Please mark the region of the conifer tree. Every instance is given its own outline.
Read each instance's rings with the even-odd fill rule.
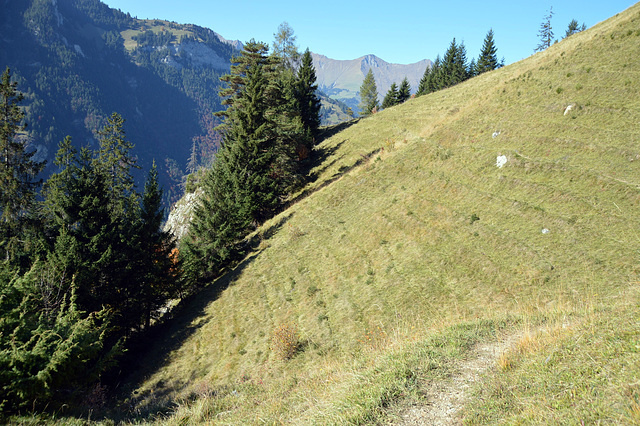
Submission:
[[[468,69],[467,74],[469,78],[472,78],[478,75],[478,67],[476,62],[474,58],[472,58],[468,66]]]
[[[32,159],[35,152],[27,153],[25,149],[24,143],[18,139],[18,133],[24,130],[27,126],[23,125],[24,113],[17,105],[24,99],[23,94],[17,91],[17,82],[11,82],[11,71],[8,67],[2,75],[0,83],[0,227],[0,254],[4,260],[10,260],[16,254],[18,242],[16,238],[25,230],[26,221],[31,213],[36,188],[42,183],[34,180],[43,167],[45,163],[37,163]]]
[[[579,26],[578,21],[574,19],[572,19],[568,25],[564,38],[566,38],[576,33],[586,30],[586,24],[583,23],[582,26]]]
[[[204,195],[201,204],[196,210],[188,238],[185,242],[187,269],[193,272],[191,277],[215,275],[240,250],[239,243],[249,230],[272,215],[280,205],[295,178],[295,148],[299,137],[303,135],[300,117],[291,115],[290,87],[278,74],[279,63],[276,56],[267,56],[267,45],[253,41],[246,44],[241,56],[235,59],[230,74],[222,78],[230,86],[220,93],[228,98],[224,101],[230,106],[225,113],[225,121],[221,127],[224,140],[211,170],[204,179]]]
[[[100,144],[98,156],[94,162],[96,167],[104,173],[110,187],[110,204],[111,208],[119,210],[121,213],[128,209],[131,209],[130,196],[134,194],[134,180],[130,170],[140,168],[136,164],[135,160],[131,154],[134,145],[126,139],[126,135],[124,129],[124,120],[120,114],[115,112],[107,119],[107,123],[98,133]],[[136,203],[137,199],[132,201]]]
[[[397,83],[392,83],[389,90],[385,96],[383,100],[382,107],[384,109],[391,107],[399,103],[399,95],[398,88],[396,84]]]
[[[138,238],[138,264],[136,274],[139,280],[137,297],[133,297],[132,301],[138,308],[139,315],[138,320],[141,325],[149,327],[152,317],[152,313],[166,301],[176,296],[179,289],[174,250],[175,244],[170,234],[162,230],[162,224],[164,217],[164,210],[162,206],[162,190],[159,185],[157,168],[154,161],[147,178],[142,196],[141,205],[139,227],[136,237]]]
[[[398,99],[399,103],[403,103],[410,99],[411,95],[411,89],[410,84],[406,76],[402,81],[400,87],[398,91]]]
[[[409,80],[405,77],[400,84],[400,88],[398,90],[398,99],[399,103],[401,103],[405,102],[411,98],[411,85],[409,84]]]
[[[551,21],[553,14],[552,6],[549,10],[548,15],[545,16],[543,21],[540,26],[539,34],[540,41],[539,45],[535,49],[535,51],[542,51],[550,47],[552,43],[554,35],[552,28]]]
[[[283,67],[293,72],[297,69],[301,57],[296,44],[296,37],[293,30],[287,22],[282,22],[279,26],[276,33],[274,34],[273,55],[277,57],[281,58]]]
[[[361,102],[359,106],[362,112],[361,115],[367,115],[371,114],[374,110],[379,108],[378,96],[376,84],[375,79],[373,73],[370,68],[366,75],[360,88],[360,94]]]
[[[464,81],[468,78],[467,71],[468,73],[466,54],[466,49],[463,43],[457,44],[454,37],[442,61],[442,69],[443,85],[441,88],[449,87]]]
[[[429,82],[430,82],[433,65],[431,66],[427,66],[419,83],[418,89],[416,94],[418,95],[416,96],[421,96],[426,94],[429,93],[428,86],[429,88]]]
[[[487,34],[485,38],[481,52],[476,65],[476,70],[477,74],[479,74],[499,68],[501,65],[497,57],[497,49],[495,46],[494,37],[494,33],[492,29],[490,29]]]
[[[438,54],[431,70],[427,87],[427,93],[434,92],[446,87],[445,82],[445,76],[444,72],[443,61]]]
[[[317,94],[318,87],[316,82],[317,78],[310,51],[307,48],[302,57],[301,65],[297,73],[296,96],[299,106],[302,123],[306,132],[313,138],[317,137],[317,132],[320,125],[320,114],[321,102]]]

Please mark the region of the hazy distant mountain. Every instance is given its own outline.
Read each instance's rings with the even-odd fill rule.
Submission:
[[[363,80],[369,69],[372,69],[378,90],[380,103],[393,82],[400,84],[404,77],[408,78],[413,93],[415,93],[426,68],[432,65],[432,61],[426,59],[416,63],[406,65],[389,63],[373,55],[368,55],[352,60],[335,60],[319,54],[312,53],[319,89],[334,99],[342,101],[355,111],[360,101],[359,96],[359,90]]]

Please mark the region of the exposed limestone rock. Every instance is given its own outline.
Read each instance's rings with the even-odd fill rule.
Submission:
[[[178,241],[187,234],[191,221],[192,221],[195,208],[203,193],[203,192],[200,188],[194,192],[186,194],[176,203],[170,212],[164,227],[164,230],[171,233]]]

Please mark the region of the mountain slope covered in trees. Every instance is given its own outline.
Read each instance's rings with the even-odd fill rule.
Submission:
[[[228,72],[231,57],[235,51],[231,45],[221,41],[213,31],[192,25],[180,25],[163,21],[142,21],[109,7],[97,0],[31,0],[22,2],[7,2],[0,17],[0,64],[10,67],[25,97],[28,147],[37,150],[36,159],[47,160],[50,174],[57,145],[66,135],[72,135],[75,147],[96,145],[96,130],[103,126],[112,112],[118,112],[126,120],[125,131],[135,146],[133,153],[147,168],[155,158],[169,200],[181,193],[178,187],[185,172],[209,163],[220,139],[212,130],[217,123],[211,114],[221,108],[217,93],[220,76]],[[143,181],[143,176],[136,176],[139,183]]]

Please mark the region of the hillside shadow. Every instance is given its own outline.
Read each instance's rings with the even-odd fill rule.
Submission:
[[[319,136],[319,141],[321,142],[347,129],[360,121],[360,117],[352,120],[334,125],[324,127],[320,129]]]
[[[310,184],[316,182],[320,175],[339,160],[343,158],[343,156],[335,159],[320,169],[316,170],[310,178],[307,185],[303,191],[293,198],[290,201],[287,205],[288,207],[304,199],[310,195],[326,187],[354,169],[368,161],[375,155],[381,151],[381,148],[377,148],[366,154],[362,155],[352,165],[344,165],[339,168],[337,172],[317,186],[310,187]],[[332,153],[326,155],[327,158],[339,148],[343,144],[348,141],[346,139],[332,149]]]
[[[141,417],[146,417],[164,412],[171,408],[170,395],[183,389],[173,385],[169,386],[162,382],[158,383],[151,394],[134,394],[134,390],[154,373],[171,362],[171,354],[182,347],[186,341],[207,323],[207,307],[221,296],[224,291],[232,285],[261,252],[259,241],[269,239],[281,229],[294,214],[290,213],[246,241],[245,249],[249,252],[241,261],[203,289],[183,299],[178,306],[171,310],[167,319],[136,338],[128,347],[128,354],[121,360],[119,369],[109,381],[115,389],[115,395],[119,402],[120,410],[104,417],[118,421]]]

